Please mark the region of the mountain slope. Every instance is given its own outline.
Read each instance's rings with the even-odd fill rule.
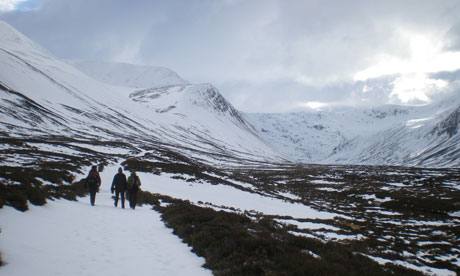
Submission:
[[[141,94],[134,88],[113,86],[96,81],[67,64],[56,59],[5,23],[0,23],[1,38],[0,45],[0,80],[1,90],[0,102],[2,109],[0,116],[0,130],[3,135],[12,137],[56,136],[101,141],[122,141],[132,146],[139,152],[148,147],[161,147],[180,152],[191,158],[204,162],[245,160],[249,162],[282,161],[281,157],[258,137],[234,108],[213,88],[208,85],[189,85],[178,77],[173,77],[179,90],[184,87],[171,104],[187,106],[178,112],[156,112],[144,101],[139,103],[135,96]],[[160,81],[156,89],[165,89]],[[156,100],[151,98],[149,102],[154,105]]]
[[[300,162],[331,164],[397,165],[408,166],[443,167],[460,167],[460,154],[459,113],[460,103],[455,94],[450,99],[424,106],[396,106],[392,105],[371,109],[350,109],[334,112],[276,114],[244,114],[250,123],[254,125],[261,136],[286,155]]]

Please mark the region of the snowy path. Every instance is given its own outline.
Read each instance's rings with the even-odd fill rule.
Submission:
[[[0,276],[27,275],[96,275],[100,276],[131,275],[211,275],[210,271],[203,268],[204,259],[198,257],[167,228],[160,219],[160,215],[147,206],[136,208],[136,210],[115,208],[108,189],[108,178],[106,178],[101,191],[96,197],[96,206],[90,206],[88,196],[76,202],[62,200],[50,201],[43,207],[30,206],[30,210],[23,213],[8,207],[0,208],[0,225],[2,229],[0,236],[0,250],[2,258],[7,265],[0,267]]]

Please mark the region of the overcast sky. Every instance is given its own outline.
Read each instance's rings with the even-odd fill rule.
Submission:
[[[460,69],[460,0],[379,0],[201,0],[29,0],[0,0],[0,18],[46,48],[58,58],[73,59],[115,61],[168,67],[192,83],[212,83],[238,109],[248,112],[281,112],[325,108],[330,105],[375,105],[385,103],[419,104],[428,102],[437,96],[460,86],[452,80],[435,78],[431,73],[442,71],[454,71]]]

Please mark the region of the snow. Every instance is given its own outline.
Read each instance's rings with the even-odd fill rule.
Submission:
[[[42,143],[35,143],[29,142],[28,145],[36,148],[42,151],[46,151],[50,152],[61,153],[71,155],[77,155],[77,156],[81,154],[81,152],[75,149],[73,149],[59,145],[48,144]]]
[[[459,217],[460,219],[460,211],[456,211],[458,212],[453,212],[449,213],[450,216],[455,217]]]
[[[209,153],[218,153],[255,161],[285,161],[283,154],[298,160],[339,163],[414,164],[401,162],[412,156],[421,157],[431,154],[426,148],[446,139],[445,135],[432,135],[435,129],[452,110],[454,104],[413,108],[407,107],[384,107],[373,110],[350,110],[341,112],[246,115],[259,133],[239,115],[211,84],[189,84],[169,69],[140,67],[124,64],[87,64],[78,67],[91,77],[52,56],[45,50],[0,20],[0,79],[2,83],[62,117],[63,126],[58,126],[46,119],[35,128],[31,128],[28,117],[16,117],[0,112],[0,130],[14,137],[41,135],[85,135],[101,141],[129,137],[144,136],[140,143],[165,143],[164,147],[173,149],[197,160],[222,166],[229,165],[225,161],[217,160]],[[118,166],[111,165],[102,173],[103,185],[94,207],[89,206],[87,197],[74,202],[60,200],[52,201],[43,207],[31,206],[29,211],[22,213],[6,206],[0,209],[1,224],[0,251],[7,265],[0,268],[0,275],[131,275],[134,267],[137,275],[211,275],[211,271],[201,268],[204,260],[196,256],[161,222],[159,214],[147,206],[134,210],[114,208],[108,190]],[[343,215],[317,210],[305,205],[241,190],[231,186],[172,179],[170,174],[158,175],[139,173],[144,190],[190,201],[195,204],[240,211],[257,212],[269,215],[294,217],[289,222],[306,229],[338,230],[321,223],[299,222],[295,220],[332,219]],[[81,143],[68,143],[69,147],[36,142],[28,144],[41,150],[72,154],[76,152],[75,145],[103,153],[129,154],[129,149]],[[25,162],[33,163],[36,159],[15,154],[4,155],[1,164],[20,165]],[[363,239],[363,235],[343,235],[332,232],[318,232],[327,240]],[[17,102],[20,96],[10,93],[0,93],[0,103]],[[408,221],[416,225],[448,225],[444,222]],[[311,180],[315,184],[338,184],[326,180],[334,176],[324,175],[323,179]],[[228,180],[239,186],[254,190],[252,184]],[[449,160],[437,162],[429,163],[437,166],[452,165]],[[296,195],[281,192],[277,195],[296,200]],[[367,200],[387,201],[371,195],[362,195]],[[8,123],[25,129],[11,132]],[[374,210],[388,216],[402,215],[398,213]],[[445,270],[433,270],[435,274],[454,275]],[[446,145],[458,150],[458,139]],[[278,148],[274,149],[260,138],[259,134]],[[82,114],[73,113],[63,105],[79,110]],[[119,119],[121,113],[127,120],[111,121],[106,118]],[[406,186],[401,183],[390,183],[396,188]],[[328,186],[319,190],[336,191]],[[423,267],[421,271],[430,272],[431,268]],[[317,237],[312,235],[292,232],[298,235]],[[386,223],[401,224],[395,220]],[[460,216],[458,211],[451,216]]]
[[[288,192],[278,192],[277,194],[285,198],[288,198],[294,200],[299,200],[302,198],[298,196]]]
[[[165,227],[158,213],[147,206],[135,208],[137,210],[115,208],[109,190],[110,180],[116,166],[105,171],[101,176],[103,180],[102,189],[96,198],[96,206],[90,206],[88,197],[82,198],[75,202],[60,200],[51,201],[42,207],[31,206],[28,212],[19,212],[10,207],[3,207],[0,211],[2,232],[0,238],[2,258],[7,264],[0,269],[0,275],[10,276],[35,275],[111,275],[200,275],[212,275],[210,271],[201,267],[205,260],[193,254],[190,248],[173,235],[171,230]]]
[[[130,150],[128,149],[124,149],[113,147],[102,146],[86,144],[78,143],[67,143],[70,145],[75,145],[81,147],[97,152],[111,154],[119,154],[117,155],[129,154],[130,152]]]
[[[109,79],[121,81],[124,85],[103,79],[104,83],[92,78],[66,63],[57,59],[2,21],[0,27],[0,79],[2,84],[11,90],[16,91],[55,114],[57,118],[43,118],[42,114],[33,114],[41,117],[42,121],[36,123],[26,111],[20,111],[18,117],[14,112],[18,108],[11,103],[23,100],[19,95],[8,93],[0,93],[0,103],[12,111],[0,114],[1,121],[0,130],[17,135],[62,135],[67,136],[84,135],[101,140],[118,140],[124,136],[139,137],[137,143],[144,146],[146,140],[152,143],[160,141],[177,149],[181,147],[186,155],[208,163],[216,161],[201,151],[257,161],[279,161],[284,160],[273,148],[260,139],[232,106],[220,94],[211,84],[189,84],[172,71],[166,68],[138,66],[123,64],[85,63],[84,67],[94,73],[107,74]],[[12,132],[6,123],[24,128]],[[146,98],[137,98],[131,96],[141,92],[146,94]],[[108,152],[99,146],[95,151]],[[148,85],[150,89],[138,91]],[[167,112],[171,106],[176,107]]]
[[[361,234],[353,235],[348,235],[340,234],[333,232],[323,232],[322,234],[324,239],[328,241],[336,241],[355,240],[363,240],[367,238],[365,236]],[[318,234],[322,232],[316,232]]]
[[[321,259],[321,257],[313,252],[309,250],[303,250],[304,253],[308,254],[317,259]]]
[[[0,208],[0,215],[2,219],[0,239],[2,258],[7,264],[0,269],[0,275],[130,275],[134,267],[137,275],[211,275],[211,272],[203,268],[204,260],[191,253],[191,249],[181,242],[162,222],[159,214],[147,205],[130,210],[126,201],[126,209],[115,208],[109,190],[113,178],[119,166],[113,164],[106,167],[101,174],[102,183],[101,192],[96,195],[96,206],[90,206],[88,197],[81,198],[76,202],[61,200],[49,201],[45,206],[39,207],[31,205],[28,212],[20,212],[10,207]],[[206,183],[191,183],[181,179],[172,179],[170,175],[157,175],[138,172],[143,190],[188,200],[197,205],[199,201],[221,206],[237,208],[241,211],[252,211],[275,215],[314,219],[333,219],[337,214],[317,211],[307,206],[296,204],[243,191],[229,186]],[[301,226],[330,229],[331,227],[323,224],[301,223]]]
[[[242,212],[247,211],[253,211],[262,213],[267,215],[290,216],[297,218],[320,219],[331,219],[343,215],[328,212],[318,211],[308,206],[298,203],[293,203],[275,198],[267,197],[254,193],[249,193],[227,185],[215,185],[206,182],[202,183],[193,183],[178,179],[173,179],[171,175],[166,174],[158,175],[150,174],[139,172],[138,174],[142,183],[142,189],[151,192],[191,201],[193,203],[198,204],[198,202],[208,202],[218,206],[223,206],[229,208],[234,208]]]
[[[401,216],[404,214],[397,212],[395,212],[387,211],[380,210],[378,211],[379,213],[380,214],[392,217],[395,216]],[[371,211],[366,211],[369,212],[373,212]]]
[[[364,254],[361,254],[367,257],[372,259],[378,263],[384,265],[388,263],[392,263],[396,265],[400,265],[414,270],[420,271],[428,275],[445,276],[455,276],[456,274],[455,272],[445,269],[438,269],[426,266],[417,266],[406,262],[400,261],[395,261],[389,260],[382,258]]]
[[[305,112],[270,114],[244,114],[245,118],[254,126],[260,136],[267,141],[288,158],[298,162],[328,164],[394,165],[437,167],[456,167],[460,166],[457,150],[460,144],[460,135],[458,135],[458,124],[455,120],[458,116],[460,103],[458,93],[450,99],[424,106],[405,106],[387,105],[371,109],[357,108],[343,108],[335,110],[316,112]],[[446,130],[453,131],[454,136],[440,135]],[[440,153],[434,155],[432,151]]]
[[[375,194],[363,194],[365,195],[361,195],[360,197],[367,200],[376,200],[376,198]]]
[[[392,200],[392,198],[390,197],[386,197],[384,198],[375,198],[374,201],[384,203],[382,202],[387,202]]]
[[[328,181],[320,179],[313,179],[315,180],[311,180],[310,183],[315,184],[334,184],[334,185],[338,184],[342,184],[342,182],[336,182]]]
[[[311,238],[313,239],[317,239],[319,238],[314,235],[307,233],[298,232],[290,230],[291,231],[287,231],[291,234],[294,235],[301,237]]]
[[[441,245],[439,244],[446,245],[450,245],[450,243],[445,241],[431,242],[433,241],[421,241],[417,242],[418,247],[419,246],[434,245]]]

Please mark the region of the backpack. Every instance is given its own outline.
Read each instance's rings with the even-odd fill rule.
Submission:
[[[133,177],[131,176],[128,177],[127,185],[127,189],[130,190],[132,189],[133,185]]]
[[[95,187],[99,184],[98,183],[97,173],[93,171],[91,172],[90,173],[90,174],[88,178],[87,183],[89,187]]]
[[[137,190],[139,186],[137,175],[136,176],[132,175],[131,175],[128,180],[128,190],[132,190],[137,191]]]

